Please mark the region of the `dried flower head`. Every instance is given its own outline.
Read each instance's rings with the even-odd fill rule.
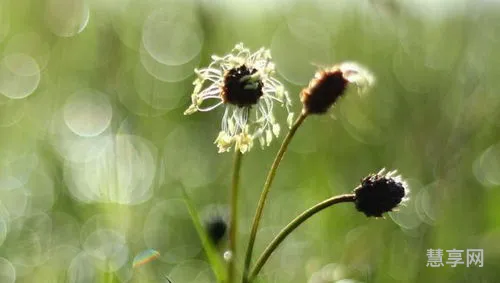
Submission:
[[[240,43],[236,45],[230,53],[222,57],[212,56],[212,61],[208,67],[195,70],[198,77],[194,82],[194,90],[191,97],[192,103],[184,113],[186,115],[194,113],[198,111],[203,112],[210,111],[220,106],[224,107],[221,130],[215,141],[221,153],[229,151],[234,143],[236,149],[244,153],[252,148],[254,139],[258,138],[262,146],[269,145],[273,138],[279,135],[280,127],[273,114],[274,102],[285,108],[288,113],[288,119],[289,127],[293,118],[293,114],[290,110],[291,102],[288,94],[281,83],[274,77],[275,69],[269,50],[262,48],[252,53]]]
[[[369,71],[355,63],[349,62],[334,65],[332,68],[318,71],[310,82],[308,87],[302,90],[300,97],[304,106],[303,111],[308,114],[323,114],[336,102],[338,98],[342,96],[349,84],[353,84],[357,87],[360,94],[365,92],[374,82],[374,78]]]
[[[391,211],[401,204],[407,201],[409,190],[407,184],[402,180],[401,176],[393,176],[396,172],[396,170],[385,173],[385,169],[383,169],[376,174],[372,174],[361,180],[361,185],[354,190],[355,198],[355,205],[358,211],[362,212],[367,216],[381,217],[383,213]]]

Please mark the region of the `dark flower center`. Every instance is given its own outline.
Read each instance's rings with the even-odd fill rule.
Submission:
[[[355,189],[356,199],[355,204],[357,209],[362,212],[367,216],[381,217],[383,213],[391,211],[400,204],[405,195],[405,189],[403,185],[391,178],[387,178],[382,176],[374,175],[375,176],[370,176],[362,180],[361,186]]]
[[[224,103],[228,103],[242,107],[255,105],[263,94],[262,90],[263,84],[260,79],[252,77],[257,71],[256,69],[248,68],[244,65],[231,69],[224,75],[224,84],[222,88],[221,95]]]

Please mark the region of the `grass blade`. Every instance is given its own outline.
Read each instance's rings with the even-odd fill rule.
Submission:
[[[217,279],[217,282],[226,282],[226,274],[224,264],[219,255],[217,250],[210,240],[203,227],[201,221],[197,212],[191,200],[184,189],[183,190],[184,200],[188,209],[191,219],[200,238],[203,247],[206,254],[211,267]]]

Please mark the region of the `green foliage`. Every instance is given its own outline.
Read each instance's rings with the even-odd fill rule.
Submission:
[[[303,224],[283,245],[264,267],[259,283],[334,282],[344,279],[378,283],[407,282],[497,282],[500,259],[498,240],[500,236],[500,144],[500,79],[500,12],[496,1],[452,0],[444,1],[328,1],[194,1],[0,0],[0,282],[99,282],[104,270],[112,270],[114,282],[165,282],[165,275],[175,283],[204,282],[202,278],[222,277],[220,255],[225,251],[210,248],[195,216],[207,205],[228,203],[232,154],[218,154],[214,141],[220,129],[221,111],[182,116],[190,102],[195,67],[207,66],[213,54],[224,55],[239,41],[253,50],[263,46],[271,49],[278,76],[291,95],[295,114],[300,110],[299,94],[319,68],[344,61],[355,61],[368,67],[376,77],[376,86],[363,97],[349,91],[326,116],[308,118],[296,135],[279,170],[264,213],[254,255],[258,255],[282,227],[302,211],[325,198],[352,191],[361,178],[384,167],[398,170],[409,182],[412,195],[407,207],[382,219],[369,219],[348,205],[329,210]],[[261,151],[257,144],[245,157],[241,175],[240,234],[239,252],[244,250],[256,202],[279,142]],[[484,267],[426,268],[426,249],[484,249]],[[138,268],[132,268],[133,256],[149,248],[160,251],[161,257]],[[191,198],[188,211],[181,200],[184,196],[180,182]],[[276,118],[283,122],[285,113],[278,113]],[[282,127],[280,139],[284,136],[287,127]]]

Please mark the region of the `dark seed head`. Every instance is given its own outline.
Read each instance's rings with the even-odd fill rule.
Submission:
[[[216,245],[221,242],[221,240],[225,237],[227,229],[227,223],[222,217],[216,216],[215,217],[208,219],[205,224],[205,228],[210,239],[214,245]]]
[[[301,101],[304,106],[304,111],[309,114],[323,114],[329,109],[344,92],[347,86],[348,82],[344,77],[344,75],[342,71],[338,69],[334,69],[329,71],[324,71],[317,73],[315,78],[310,82],[308,87],[303,90],[300,95],[301,97]]]
[[[252,77],[257,71],[256,69],[248,68],[244,65],[239,66],[241,67],[234,68],[227,71],[224,77],[224,84],[222,88],[221,95],[224,102],[242,107],[255,105],[263,94],[262,90],[263,84],[261,80]]]
[[[367,216],[381,217],[383,213],[391,211],[399,205],[405,198],[406,191],[405,184],[399,177],[392,178],[389,174],[384,175],[380,173],[378,174],[372,174],[362,179],[361,184],[354,190],[355,196],[355,205],[358,211],[362,212]]]

